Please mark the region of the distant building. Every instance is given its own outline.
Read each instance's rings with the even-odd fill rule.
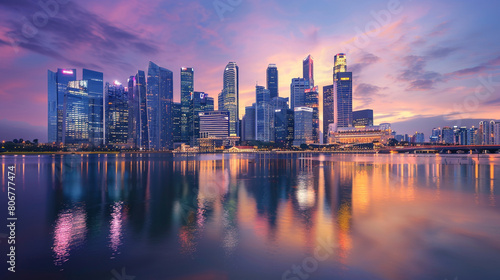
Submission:
[[[64,145],[77,146],[90,144],[90,126],[89,122],[91,110],[88,88],[88,80],[81,80],[77,81],[70,81],[67,86],[63,104],[63,136],[62,141]]]
[[[494,144],[496,145],[500,145],[500,122],[496,122],[494,126]]]
[[[207,111],[205,112],[199,112],[200,126],[200,138],[212,138],[210,137],[219,138],[227,138],[229,135],[229,111]]]
[[[91,145],[96,146],[100,146],[104,144],[104,96],[103,92],[104,88],[103,77],[103,73],[101,72],[86,69],[82,69],[82,79],[87,81],[90,111],[89,114],[89,141]]]
[[[214,111],[214,100],[205,93],[203,92],[195,92],[191,95],[190,110],[188,123],[190,127],[189,129],[191,136],[190,138],[191,146],[195,146],[198,145],[198,140],[200,133],[200,125],[199,112],[205,112]]]
[[[182,136],[182,118],[183,114],[182,107],[182,102],[176,103],[178,102],[173,102],[172,105],[172,115],[173,137],[174,147],[176,142],[177,144],[181,143],[184,143]]]
[[[182,67],[180,71],[180,79],[181,101],[181,142],[186,143],[190,141],[189,127],[188,122],[190,110],[189,111],[190,105],[191,95],[194,90],[194,69],[189,67]]]
[[[76,81],[76,69],[59,69],[55,72],[48,70],[48,143],[63,143],[63,125],[64,99],[69,81]]]
[[[251,106],[249,106],[245,107],[245,115],[243,120],[243,124],[244,136],[243,140],[248,141],[255,140],[256,114],[256,105],[255,103]]]
[[[352,72],[337,72],[336,75],[336,79],[334,82],[334,123],[337,128],[346,127],[351,127],[353,122],[352,103]]]
[[[229,62],[226,66],[224,71],[223,78],[223,89],[219,95],[219,104],[218,106],[219,110],[224,110],[230,112],[230,136],[239,136],[239,68],[235,62]]]
[[[290,108],[293,109],[296,107],[301,107],[305,106],[305,91],[306,89],[310,89],[310,81],[304,78],[293,78],[290,87],[290,91],[291,101]]]
[[[309,81],[309,85],[310,87],[314,87],[314,79],[313,60],[310,54],[303,60],[303,77],[304,79]]]
[[[270,95],[271,101],[274,98],[279,96],[278,70],[276,64],[269,64],[269,65],[266,72],[266,86],[270,93]]]
[[[363,110],[353,111],[353,125],[354,127],[373,126],[373,110],[369,109],[367,109]]]
[[[136,96],[138,109],[136,114],[137,136],[137,147],[141,150],[149,150],[149,128],[147,111],[147,93],[145,72],[141,70],[138,70],[134,82],[134,96]]]
[[[382,126],[352,127],[346,127],[338,128],[334,129],[334,125],[331,124],[329,134],[329,144],[337,143],[338,144],[361,144],[376,143],[376,142],[384,144],[384,145],[388,143],[389,139],[394,138],[390,126]]]
[[[334,123],[334,98],[333,85],[323,86],[323,129],[324,137],[323,143],[327,143],[328,141],[328,129],[329,125]]]
[[[271,128],[270,135],[270,141],[275,143],[276,139],[275,116],[275,114],[276,110],[287,109],[289,108],[288,102],[289,98],[279,97],[275,97],[271,99],[271,104],[270,102],[271,107],[270,116],[271,116],[270,123],[270,130]]]
[[[128,143],[129,116],[128,97],[124,87],[120,83],[116,82],[113,84],[105,83],[105,122],[106,126],[105,131],[106,135],[105,139],[106,144],[117,145],[124,145]]]
[[[454,144],[455,141],[454,136],[454,130],[450,127],[443,127],[442,132],[442,142],[445,144]]]
[[[275,140],[276,143],[287,146],[292,146],[294,137],[294,110],[288,109],[282,108],[284,109],[276,109],[274,113]]]
[[[442,132],[441,128],[433,128],[432,131],[430,138],[430,142],[433,143],[441,143],[442,141]]]
[[[173,73],[168,69],[161,67],[150,61],[148,69],[147,88],[147,106],[149,134],[149,148],[153,150],[158,150],[173,149],[172,109],[173,97]]]
[[[305,106],[313,109],[312,125],[313,131],[313,143],[320,143],[319,136],[320,138],[319,119],[319,97],[318,88],[317,86],[305,90]]]
[[[410,142],[415,143],[423,143],[425,142],[425,138],[424,133],[416,132],[412,137],[412,141]]]
[[[294,137],[293,146],[299,146],[302,144],[314,144],[312,123],[313,117],[313,109],[308,107],[294,107]]]

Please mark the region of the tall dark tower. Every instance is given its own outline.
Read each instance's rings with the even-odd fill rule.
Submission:
[[[309,85],[311,88],[314,87],[314,80],[313,61],[311,55],[308,55],[303,61],[303,78],[309,80]]]
[[[190,139],[189,127],[188,122],[190,110],[190,104],[191,96],[194,90],[194,68],[189,68],[183,67],[180,72],[181,78],[181,142],[188,143]]]
[[[278,70],[275,64],[269,64],[269,65],[266,72],[266,76],[267,88],[270,92],[270,97],[271,101],[274,97],[279,97],[278,86]]]

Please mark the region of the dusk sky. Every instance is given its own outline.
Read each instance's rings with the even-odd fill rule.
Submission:
[[[291,78],[302,77],[302,60],[310,53],[314,60],[315,83],[319,86],[322,101],[322,87],[332,84],[333,55],[344,51],[347,55],[348,71],[353,71],[354,109],[374,109],[376,123],[391,122],[398,133],[412,133],[420,129],[428,139],[431,127],[456,124],[471,125],[478,119],[500,119],[500,1],[403,1],[310,1],[300,0],[278,1],[221,0],[213,1],[138,1],[95,0],[77,1],[59,0],[56,11],[51,4],[47,13],[36,1],[2,0],[0,4],[0,55],[1,59],[0,92],[0,141],[18,138],[47,140],[47,71],[59,68],[77,68],[77,77],[81,78],[81,68],[103,71],[105,82],[124,81],[139,70],[146,70],[149,60],[174,72],[174,99],[179,102],[180,88],[180,67],[195,67],[195,90],[205,92],[216,99],[222,87],[222,76],[225,65],[234,60],[240,68],[240,117],[255,98],[255,84],[265,85],[265,71],[269,63],[278,64],[280,97],[289,97]],[[454,119],[475,119],[458,122]]]

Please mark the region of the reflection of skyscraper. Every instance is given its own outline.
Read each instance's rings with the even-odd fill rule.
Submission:
[[[266,72],[266,82],[267,88],[270,92],[270,98],[272,99],[279,96],[278,87],[278,70],[275,64],[269,64],[269,65]]]
[[[63,119],[64,97],[68,83],[76,80],[76,69],[59,69],[55,72],[48,70],[48,142],[51,143],[53,142],[62,143],[63,133]]]
[[[104,86],[103,81],[103,74],[104,73],[86,69],[83,69],[82,80],[88,80],[89,107],[89,140],[92,145],[97,146],[103,145],[104,141],[104,97],[103,90]]]
[[[105,140],[106,144],[126,144],[128,136],[128,120],[129,116],[128,105],[128,97],[123,86],[116,82],[113,84],[105,83],[105,120],[106,130],[105,128],[106,135]]]
[[[330,124],[334,123],[334,98],[333,85],[323,86],[323,132],[324,138],[323,143],[327,143],[328,141],[328,128]]]
[[[314,85],[314,80],[313,61],[311,55],[308,55],[303,61],[303,78],[309,81],[309,84],[312,88]]]
[[[150,61],[148,69],[147,92],[147,98],[148,116],[150,149],[158,150],[169,149],[173,148],[172,114],[173,90],[173,73],[169,70],[159,66]]]
[[[219,96],[219,104],[218,106],[219,110],[225,110],[230,112],[230,136],[239,136],[239,82],[239,69],[235,62],[229,62],[226,66],[223,76],[223,89]]]
[[[181,105],[182,109],[181,118],[181,134],[182,134],[181,138],[183,143],[188,143],[190,138],[189,133],[188,122],[189,116],[188,118],[190,102],[191,95],[194,90],[194,69],[190,68],[182,67],[181,70]]]

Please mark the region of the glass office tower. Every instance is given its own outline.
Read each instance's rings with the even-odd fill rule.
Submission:
[[[351,127],[353,118],[352,111],[352,72],[337,72],[336,75],[336,80],[334,83],[334,123],[337,128],[346,127]]]
[[[293,78],[290,87],[291,102],[290,107],[292,109],[296,107],[300,107],[305,106],[305,90],[310,88],[310,82],[308,79],[302,78]]]
[[[270,102],[270,91],[262,86],[256,86],[256,140],[261,141],[267,142],[271,141],[271,122],[272,118],[271,114],[273,114]]]
[[[138,117],[136,121],[137,127],[136,129],[137,133],[137,147],[141,150],[149,150],[149,135],[148,112],[147,103],[146,86],[146,82],[145,71],[139,70],[135,77],[134,90],[134,94],[138,101],[138,111],[136,115]]]
[[[90,123],[89,121],[91,113],[91,108],[88,85],[88,80],[81,80],[79,81],[70,81],[67,86],[63,101],[63,136],[62,141],[64,145],[73,146],[87,145],[90,144]]]
[[[266,84],[267,88],[270,92],[270,98],[272,99],[279,96],[279,89],[278,91],[279,86],[278,81],[278,70],[276,65],[274,64],[269,64],[269,65],[266,72]]]
[[[310,87],[314,87],[314,80],[313,61],[311,55],[308,55],[303,61],[303,78],[309,81],[309,83]]]
[[[95,146],[99,146],[103,145],[104,141],[104,96],[103,92],[104,88],[103,79],[103,74],[104,73],[86,69],[83,69],[82,80],[88,80],[88,90],[90,111],[89,120],[89,138],[90,144]]]
[[[223,89],[219,96],[219,110],[224,110],[230,112],[230,136],[239,136],[239,68],[235,62],[229,62],[226,66],[223,76]]]
[[[117,82],[112,84],[106,83],[105,86],[105,131],[106,135],[105,140],[105,144],[116,145],[122,145],[127,144],[128,140],[129,118],[128,95],[123,86]]]
[[[55,72],[48,70],[48,143],[63,143],[63,124],[64,98],[69,81],[76,81],[76,69],[59,69]]]
[[[329,125],[333,123],[334,123],[334,96],[333,85],[323,86],[323,140],[324,138],[323,143],[327,143],[328,141],[328,135]]]
[[[188,123],[189,115],[188,117],[189,111],[191,94],[193,93],[194,89],[194,69],[190,68],[182,67],[180,72],[181,78],[181,110],[182,110],[181,115],[181,141],[187,144],[190,140],[190,136]]]

